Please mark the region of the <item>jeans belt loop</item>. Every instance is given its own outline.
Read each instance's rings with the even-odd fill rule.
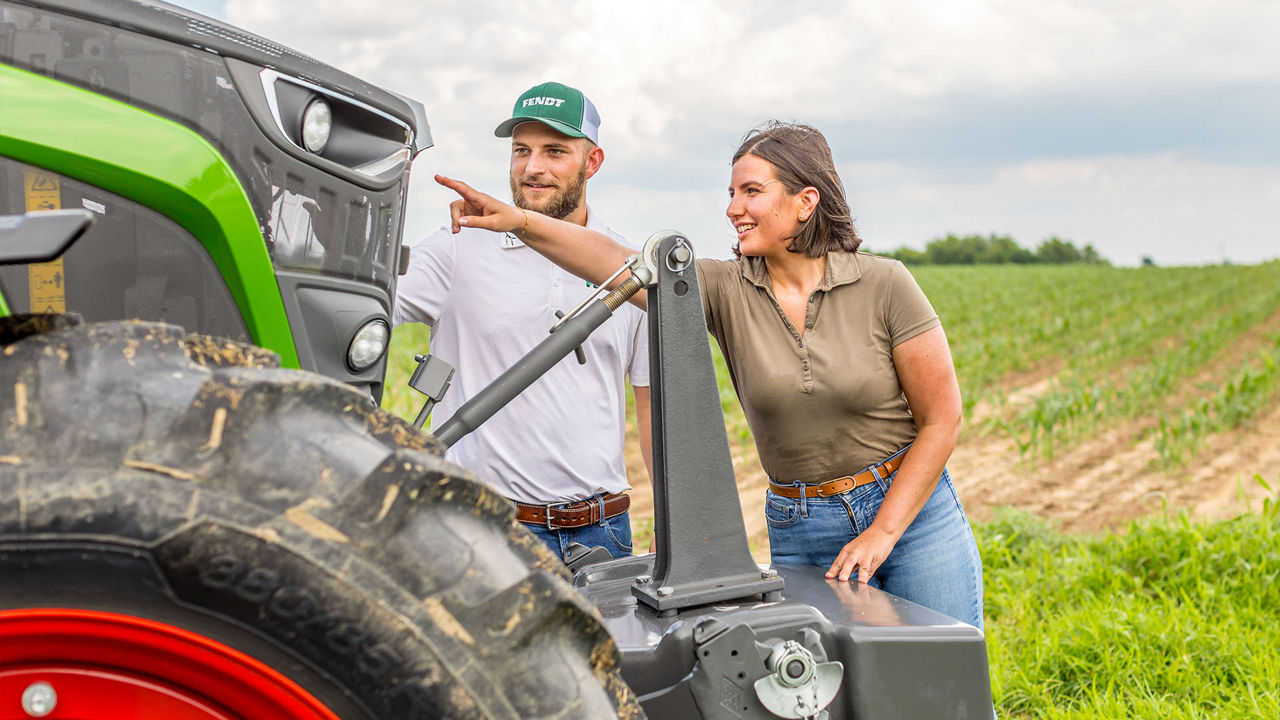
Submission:
[[[594,507],[598,507],[598,517],[596,522],[601,526],[605,526],[605,511],[603,494],[598,493],[592,496],[591,500],[594,501]]]
[[[871,472],[883,489],[883,485],[887,476],[881,475],[881,465],[877,464],[872,466],[870,469]]]
[[[802,517],[807,517],[807,486],[799,480],[792,484],[800,491],[800,510]]]

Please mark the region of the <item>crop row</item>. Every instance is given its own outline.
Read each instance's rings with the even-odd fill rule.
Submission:
[[[1280,384],[1280,335],[1272,338],[1272,347],[1241,363],[1213,395],[1198,400],[1193,406],[1172,419],[1161,417],[1154,436],[1161,463],[1166,469],[1180,466],[1193,456],[1208,435],[1242,426],[1264,409]]]
[[[1256,266],[1153,269],[1125,269],[1100,267],[972,268],[921,268],[915,273],[943,320],[952,345],[967,410],[990,394],[999,394],[1001,382],[1010,375],[1027,371],[1056,372],[1067,368],[1098,373],[1159,351],[1169,338],[1200,319],[1232,308],[1260,287],[1280,284],[1280,262]]]
[[[1037,396],[1027,406],[996,418],[999,428],[1013,438],[1023,456],[1050,456],[1061,447],[1121,420],[1147,415],[1157,418],[1177,411],[1178,403],[1195,405],[1199,400],[1195,393],[1181,390],[1201,370],[1213,371],[1212,365],[1229,351],[1231,343],[1260,323],[1272,317],[1280,303],[1280,285],[1275,285],[1263,292],[1256,292],[1245,302],[1223,314],[1211,315],[1169,344],[1167,348],[1115,377],[1100,375],[1087,369],[1071,370],[1059,375],[1045,392]]]

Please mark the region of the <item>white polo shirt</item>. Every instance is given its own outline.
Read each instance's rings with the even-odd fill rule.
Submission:
[[[517,501],[541,504],[581,499],[603,492],[622,492],[629,488],[624,464],[625,402],[624,379],[640,387],[648,387],[648,337],[646,313],[626,302],[582,344],[588,363],[580,366],[572,352],[505,407],[448,451],[446,458],[492,482],[500,494]],[[511,235],[466,228],[456,235],[443,228],[412,248],[409,270],[398,283],[394,323],[423,322],[431,326],[430,351],[456,368],[448,393],[432,412],[432,428],[440,426],[462,405],[546,338],[556,320],[555,310],[567,313],[594,289],[583,280],[566,272]],[[587,228],[624,240],[595,218],[589,207]]]

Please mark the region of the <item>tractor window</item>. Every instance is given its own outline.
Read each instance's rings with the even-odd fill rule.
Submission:
[[[250,338],[243,320],[217,268],[203,247],[190,233],[159,213],[101,189],[58,174],[0,157],[0,214],[15,215],[31,210],[85,208],[95,212],[95,223],[62,257],[52,262],[0,267],[0,288],[12,312],[78,312],[89,322],[130,318],[168,322],[188,330],[248,342]]]

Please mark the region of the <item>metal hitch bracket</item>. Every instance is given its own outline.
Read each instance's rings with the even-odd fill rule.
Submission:
[[[648,283],[648,296],[653,453],[654,526],[656,553],[651,581],[632,585],[631,594],[666,617],[681,608],[755,597],[768,601],[780,600],[784,582],[773,570],[761,570],[750,554],[712,362],[691,241],[674,231],[662,231],[650,237],[641,256],[653,277]]]

